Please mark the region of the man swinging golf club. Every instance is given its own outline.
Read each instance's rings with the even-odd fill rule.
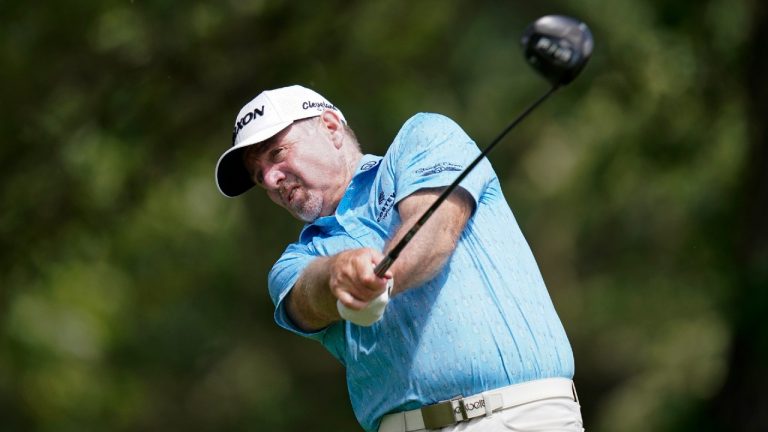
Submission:
[[[319,342],[345,366],[350,397],[355,416],[366,431],[417,431],[438,429],[470,431],[583,430],[580,409],[573,382],[574,364],[572,350],[530,250],[501,191],[499,181],[485,155],[456,123],[443,115],[420,113],[406,121],[383,156],[365,155],[340,109],[311,89],[296,85],[262,92],[239,111],[233,133],[233,146],[220,157],[216,170],[217,185],[223,194],[234,198],[258,184],[274,202],[305,223],[297,242],[290,244],[269,273],[269,291],[276,308],[274,318],[281,327]],[[529,30],[527,43],[540,45],[536,66],[553,84],[553,89],[516,120],[494,143],[566,80],[563,70],[583,67],[590,54],[572,43],[559,42],[550,25]],[[569,48],[584,58],[571,65],[562,51],[553,56],[557,48]],[[561,61],[560,68],[541,69],[543,61]],[[580,24],[574,20],[559,23],[570,27]],[[552,40],[541,43],[543,33]]]

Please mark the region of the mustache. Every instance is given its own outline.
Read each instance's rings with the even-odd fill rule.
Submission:
[[[284,203],[289,203],[289,198],[292,192],[297,189],[301,188],[301,186],[298,182],[294,182],[286,183],[282,184],[278,190],[280,196]]]

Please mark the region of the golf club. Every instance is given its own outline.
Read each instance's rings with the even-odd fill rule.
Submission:
[[[382,277],[395,261],[407,244],[436,210],[459,184],[475,167],[510,131],[559,88],[571,82],[585,66],[591,55],[593,48],[593,37],[586,24],[573,18],[559,15],[548,15],[538,19],[527,27],[521,39],[524,55],[528,63],[552,84],[551,88],[529,106],[500,133],[457,177],[425,212],[398,243],[392,248],[381,262],[374,269],[376,276]]]

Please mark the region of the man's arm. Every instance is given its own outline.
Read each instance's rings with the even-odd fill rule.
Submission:
[[[466,190],[458,187],[448,197],[421,228],[400,254],[390,269],[394,276],[393,295],[400,293],[429,281],[439,272],[455,249],[462,232],[473,211],[475,201]],[[443,188],[418,190],[397,204],[402,223],[385,249],[389,251],[410,229],[442,192]]]
[[[472,212],[474,202],[468,192],[458,187],[435,212],[405,249],[384,278],[378,278],[373,272],[373,267],[385,257],[382,253],[368,248],[348,250],[331,257],[322,257],[314,259],[303,272],[286,299],[287,312],[292,321],[306,331],[319,330],[340,319],[336,306],[337,299],[351,309],[360,310],[385,290],[387,278],[396,277],[392,295],[422,284],[436,275],[453,252],[463,229]],[[402,223],[389,243],[387,250],[399,241],[441,193],[442,189],[424,189],[410,195],[397,204]]]
[[[321,329],[340,319],[336,305],[336,299],[340,300],[344,305],[355,310],[360,310],[385,290],[388,279],[392,277],[392,273],[388,271],[384,278],[377,277],[373,271],[376,264],[385,257],[381,252],[368,248],[348,250],[330,257],[320,257],[313,260],[302,273],[286,299],[287,312],[292,321],[305,331],[313,331]]]

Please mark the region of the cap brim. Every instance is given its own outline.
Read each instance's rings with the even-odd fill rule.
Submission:
[[[249,190],[255,185],[242,160],[242,153],[244,148],[264,141],[272,137],[293,123],[293,121],[281,122],[248,137],[222,154],[217,163],[216,168],[216,181],[219,191],[224,195],[228,197],[235,197]]]

